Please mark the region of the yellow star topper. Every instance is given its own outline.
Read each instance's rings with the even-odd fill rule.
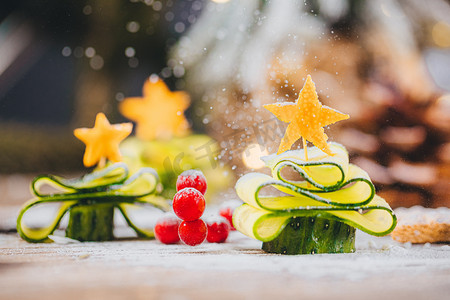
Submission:
[[[306,140],[310,141],[318,148],[329,155],[333,155],[327,143],[328,136],[324,132],[323,127],[348,118],[349,116],[322,104],[318,99],[314,82],[312,80],[309,74],[305,83],[299,95],[298,100],[294,103],[276,103],[263,106],[275,115],[280,120],[289,124],[287,128],[278,150],[278,154],[290,149],[293,144],[302,137],[305,151],[305,158],[307,161]]]
[[[119,106],[119,110],[124,116],[137,123],[136,135],[141,139],[146,140],[152,140],[156,138],[162,138],[166,139],[172,136],[182,136],[189,132],[189,125],[184,115],[184,111],[188,108],[190,100],[188,94],[180,91],[176,92],[170,91],[164,82],[156,75],[152,75],[144,84],[143,89],[143,97],[138,97],[126,98]]]
[[[96,117],[94,128],[79,128],[74,130],[74,135],[84,143],[86,144],[86,148],[83,159],[83,163],[87,167],[93,166],[97,163],[99,163],[99,167],[103,167],[105,164],[107,159],[113,162],[117,162],[121,160],[121,155],[119,151],[119,143],[131,133],[133,127],[132,123],[124,123],[111,125],[106,117],[103,113],[98,113]]]

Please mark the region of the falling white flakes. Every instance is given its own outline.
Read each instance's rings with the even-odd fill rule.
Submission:
[[[80,58],[83,57],[84,53],[84,49],[81,47],[79,46],[75,48],[73,52],[73,54],[76,58]]]
[[[160,1],[156,1],[152,4],[154,5],[152,6],[155,11],[160,11],[162,8],[162,3]]]
[[[144,3],[148,6],[152,5],[154,1],[155,0],[144,0]]]
[[[174,76],[178,78],[182,77],[185,73],[185,70],[183,66],[179,65],[178,65],[173,68],[173,72]]]
[[[191,7],[192,10],[194,11],[198,11],[202,9],[202,5],[203,6],[201,1],[198,0],[194,2],[193,3]]]
[[[187,20],[189,20],[187,21],[191,24],[195,23],[195,22],[197,19],[195,15],[189,15]]]
[[[104,61],[102,57],[98,55],[95,55],[95,56],[91,58],[90,63],[91,68],[95,70],[99,70],[103,68],[104,64]]]
[[[150,81],[150,82],[154,83],[158,82],[159,78],[159,76],[155,74],[152,74],[149,79]]]
[[[174,27],[174,29],[177,33],[181,33],[185,31],[185,27],[184,23],[180,22],[177,22]]]
[[[166,13],[165,16],[166,21],[173,21],[174,17],[175,16],[173,12],[170,11]]]
[[[174,68],[176,66],[177,62],[175,59],[169,59],[167,63],[168,66],[172,68]]]
[[[67,57],[71,55],[72,53],[72,51],[70,47],[67,46],[63,48],[62,51],[62,55],[65,57]]]
[[[197,109],[196,107],[195,114],[198,116],[202,116],[204,113],[204,109],[202,107],[198,107]]]
[[[133,57],[131,57],[128,61],[128,63],[129,67],[134,68],[136,68],[139,64],[139,60],[137,58]]]
[[[95,56],[96,52],[94,48],[93,47],[90,47],[86,48],[84,52],[85,56],[89,58],[93,58]]]
[[[118,101],[122,101],[124,98],[124,94],[120,92],[118,92],[115,97],[116,100]]]
[[[167,78],[171,76],[172,72],[170,68],[169,67],[165,67],[161,72],[161,76],[165,78]]]
[[[126,23],[126,28],[130,33],[134,33],[138,32],[140,28],[140,24],[137,22],[133,21]]]
[[[127,47],[125,50],[125,56],[130,58],[135,56],[135,52],[136,53],[134,48],[132,47]]]
[[[89,15],[92,14],[92,7],[89,5],[85,5],[87,6],[84,6],[83,10],[83,14],[85,15]]]

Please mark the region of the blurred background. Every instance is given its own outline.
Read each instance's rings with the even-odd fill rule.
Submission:
[[[276,121],[270,113],[262,109],[262,104],[296,100],[307,74],[312,74],[321,102],[351,115],[350,120],[336,124],[327,130],[330,140],[342,143],[349,149],[352,161],[367,170],[381,194],[394,207],[420,205],[431,207],[450,206],[450,3],[444,0],[410,1],[318,0],[303,1],[285,0],[71,0],[15,0],[0,2],[0,204],[20,204],[29,197],[28,183],[36,173],[77,174],[83,172],[82,159],[84,145],[72,135],[73,128],[92,127],[97,112],[104,112],[112,123],[127,121],[118,111],[118,103],[126,97],[141,96],[142,83],[152,74],[157,74],[174,90],[186,90],[191,96],[192,104],[186,113],[194,132],[207,134],[219,142],[218,158],[237,175],[263,167],[258,157],[275,151],[287,125]]]

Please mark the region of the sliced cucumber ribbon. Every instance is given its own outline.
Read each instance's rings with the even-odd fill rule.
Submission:
[[[68,180],[57,176],[49,175],[42,175],[35,178],[31,185],[31,191],[36,197],[25,203],[19,213],[17,220],[17,230],[21,237],[30,242],[40,242],[49,241],[48,237],[56,230],[63,216],[75,205],[85,205],[101,203],[113,203],[123,215],[126,221],[136,232],[141,237],[153,237],[153,231],[141,229],[133,223],[129,215],[129,208],[141,204],[148,204],[165,210],[168,204],[164,198],[155,195],[160,184],[158,174],[151,168],[143,168],[130,176],[126,164],[122,163],[116,163],[105,168],[91,173],[81,178]],[[23,217],[28,210],[39,204],[60,203],[59,207],[48,225],[41,228],[31,228],[24,224]],[[46,192],[44,186],[50,186],[55,192]]]
[[[238,230],[251,237],[265,242],[270,241],[278,236],[292,217],[316,216],[340,221],[373,235],[380,236],[390,233],[396,225],[396,216],[385,200],[375,194],[375,189],[367,173],[355,165],[348,163],[348,154],[344,147],[335,143],[330,143],[330,147],[335,155],[320,157],[321,153],[312,148],[307,152],[313,154],[309,161],[302,160],[304,154],[302,150],[288,151],[280,155],[274,155],[264,158],[266,165],[272,169],[272,176],[260,173],[249,173],[240,178],[236,184],[236,191],[239,197],[245,202],[241,207],[237,208],[233,216],[233,223]],[[286,168],[290,168],[300,175],[303,180],[292,180],[285,177],[281,171]],[[266,189],[275,189],[275,193],[265,193]]]

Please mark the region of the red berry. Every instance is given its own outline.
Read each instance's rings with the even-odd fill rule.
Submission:
[[[177,191],[179,191],[183,189],[183,188],[190,187],[194,188],[200,192],[204,195],[206,191],[207,187],[206,179],[202,172],[198,170],[186,170],[188,171],[184,171],[181,175],[179,175],[177,179],[176,186]]]
[[[184,188],[175,194],[173,200],[173,209],[176,215],[180,218],[186,221],[193,221],[199,219],[202,215],[205,209],[205,200],[202,194],[197,190],[193,188]]]
[[[157,221],[154,230],[156,238],[161,242],[165,244],[173,244],[179,242],[178,228],[181,221],[172,213],[167,213],[160,217]]]
[[[200,219],[192,221],[183,221],[180,225],[178,231],[179,236],[182,241],[186,244],[191,246],[195,246],[201,244],[205,239],[207,235],[207,228],[204,221]]]
[[[206,238],[208,242],[213,243],[221,243],[225,242],[229,234],[230,230],[230,226],[228,220],[227,221],[224,217],[216,216],[218,217],[208,219],[207,222],[207,236]]]
[[[220,215],[221,216],[227,220],[230,226],[230,230],[236,230],[233,225],[232,221],[233,209],[228,207],[229,208],[225,208],[221,209],[219,213]]]
[[[236,230],[233,225],[232,218],[233,213],[235,208],[236,208],[242,204],[242,202],[237,200],[229,200],[225,202],[220,206],[219,214],[223,217],[225,218],[229,221],[231,228],[231,230]]]

